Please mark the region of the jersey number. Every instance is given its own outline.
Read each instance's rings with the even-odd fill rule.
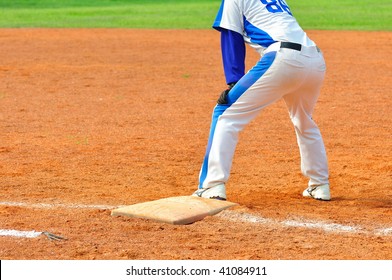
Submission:
[[[272,13],[284,12],[284,11],[291,15],[293,15],[292,14],[289,7],[288,6],[285,2],[284,0],[259,0],[265,5],[266,5],[267,10]]]

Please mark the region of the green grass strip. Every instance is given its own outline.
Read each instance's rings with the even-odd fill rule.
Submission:
[[[209,29],[214,19],[222,0],[0,0],[0,27],[4,28],[17,27],[77,28],[81,27],[86,28],[94,27],[101,28],[136,28],[181,29]],[[392,30],[392,0],[286,0],[295,16],[304,29],[355,30]]]

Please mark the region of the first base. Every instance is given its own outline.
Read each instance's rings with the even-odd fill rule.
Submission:
[[[190,224],[203,219],[207,216],[211,216],[237,204],[232,202],[219,200],[202,198],[194,196],[179,196],[177,197],[171,197],[148,202],[140,203],[112,210],[111,215],[114,216],[125,216],[139,218],[143,218],[176,225],[181,225]]]

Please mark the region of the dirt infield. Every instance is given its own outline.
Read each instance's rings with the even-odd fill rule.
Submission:
[[[220,92],[225,88],[219,46],[219,36],[214,30],[202,31],[181,30],[171,31],[105,29],[0,29],[0,231],[46,231],[66,237],[64,241],[50,241],[42,234],[35,238],[0,236],[0,259],[260,259],[392,259],[392,151],[391,50],[392,32],[355,32],[307,31],[324,52],[327,63],[327,76],[314,116],[324,137],[330,165],[332,202],[321,202],[303,198],[301,194],[307,182],[299,171],[299,154],[293,129],[283,102],[279,102],[266,109],[241,133],[228,186],[228,199],[240,205],[188,226],[175,226],[146,220],[110,216],[110,210],[116,207],[172,196],[191,194],[196,188],[198,174],[205,148],[212,109]],[[257,54],[249,48],[247,62],[248,70],[257,59]]]

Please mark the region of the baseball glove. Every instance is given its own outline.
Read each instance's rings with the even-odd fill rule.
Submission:
[[[227,96],[232,88],[233,88],[236,83],[230,83],[229,85],[228,83],[228,88],[221,93],[217,101],[217,102],[219,105],[223,105],[228,104],[227,97]]]

